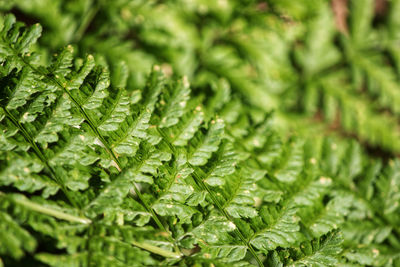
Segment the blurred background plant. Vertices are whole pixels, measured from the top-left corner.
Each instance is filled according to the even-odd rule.
[[[228,83],[234,92],[245,101],[266,111],[275,110],[281,126],[299,133],[312,134],[334,134],[359,140],[372,151],[380,154],[397,155],[400,151],[400,87],[398,83],[400,72],[400,1],[396,0],[342,0],[256,1],[198,0],[158,1],[50,0],[2,0],[0,4],[1,11],[15,13],[19,19],[30,24],[40,21],[46,31],[40,42],[54,51],[68,44],[74,44],[81,55],[92,52],[104,55],[108,61],[119,59],[126,61],[131,74],[129,82],[131,88],[143,86],[146,75],[153,64],[159,63],[168,74],[187,75],[198,95],[216,90],[221,80]]]

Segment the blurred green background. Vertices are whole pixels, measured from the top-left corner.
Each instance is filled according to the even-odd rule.
[[[275,123],[286,136],[299,135],[309,140],[305,142],[309,156],[322,147],[321,168],[335,179],[335,187],[352,196],[351,220],[342,227],[345,238],[345,252],[347,260],[360,263],[347,266],[391,266],[392,260],[400,258],[396,248],[400,247],[399,240],[398,216],[394,216],[400,198],[397,188],[399,177],[399,161],[391,160],[400,154],[400,0],[270,0],[266,1],[246,0],[159,0],[0,0],[0,14],[13,13],[18,20],[30,25],[40,23],[43,27],[43,35],[35,47],[45,64],[49,63],[51,56],[67,45],[72,44],[79,58],[93,52],[98,62],[107,62],[111,67],[122,61],[126,62],[130,72],[127,89],[132,91],[143,87],[153,65],[158,64],[168,76],[187,76],[196,99],[206,102],[205,108],[213,112],[226,104],[229,112],[242,112],[248,105],[252,119],[263,127],[261,121],[270,113],[274,113]],[[235,135],[248,138],[239,141],[257,151],[257,147],[252,138],[265,133],[256,129],[249,129],[249,137],[244,133],[251,123],[239,120],[230,130]],[[289,163],[296,155],[296,147],[283,138],[285,149],[283,153]],[[275,136],[271,134],[271,149],[257,157],[268,160],[268,153],[273,154]],[[381,257],[371,254],[371,242],[379,245]],[[313,157],[308,165],[314,165],[316,161]],[[381,165],[389,166],[381,173]],[[372,157],[364,155],[365,149]],[[376,162],[370,158],[379,158]]]
[[[258,107],[262,112],[274,110],[279,124],[282,128],[305,135],[330,134],[359,140],[372,154],[382,156],[398,155],[400,151],[400,129],[399,125],[400,103],[400,0],[272,0],[266,1],[244,0],[239,1],[217,0],[134,1],[124,0],[107,1],[103,0],[0,0],[0,9],[4,13],[11,12],[28,24],[39,22],[44,26],[44,35],[39,41],[54,52],[68,44],[73,44],[82,56],[88,52],[102,54],[110,64],[120,59],[127,63],[131,73],[128,89],[142,87],[153,64],[160,64],[166,73],[179,76],[187,75],[196,93],[203,96],[211,91],[230,90],[245,103]]]

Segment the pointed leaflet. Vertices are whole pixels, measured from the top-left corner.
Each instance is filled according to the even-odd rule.
[[[148,127],[148,122],[150,118],[150,114],[145,110],[138,109],[138,103],[141,98],[140,91],[135,91],[128,93],[126,89],[108,87],[110,86],[108,69],[104,68],[95,74],[98,81],[91,95],[85,101],[83,107],[88,113],[95,125],[101,135],[105,137],[108,143],[117,154],[126,155],[134,155],[139,146],[140,140],[146,137],[145,131]]]
[[[111,103],[110,104],[109,108],[106,112],[104,116],[99,123],[98,127],[101,131],[101,133],[105,135],[109,135],[109,132],[113,132],[118,130],[120,123],[121,125],[129,114],[130,116],[130,106],[131,102],[125,91],[121,89],[117,91],[114,97],[107,99],[115,102]]]
[[[207,171],[206,175],[202,178],[204,182],[212,186],[221,186],[225,184],[225,179],[228,179],[228,175],[235,173],[236,166],[239,161],[238,156],[235,152],[231,143],[226,143],[221,145],[220,149],[216,152],[209,164],[207,164]]]
[[[161,114],[159,120],[160,120],[159,127],[162,128],[169,127],[178,123],[180,118],[183,114],[190,94],[190,90],[189,83],[186,76],[183,79],[173,83],[174,84],[169,84],[165,87],[170,90],[165,90],[161,98],[160,102],[161,108]]]
[[[242,167],[241,169],[232,175],[227,177],[227,183],[224,189],[224,194],[227,194],[226,201],[223,205],[226,209],[229,214],[234,218],[251,218],[257,216],[255,197],[254,196],[258,190],[257,182],[264,177],[266,172],[262,170],[259,170],[247,167]]]
[[[159,72],[153,71],[150,76],[146,90],[146,94],[142,97],[141,92],[137,90],[129,93],[124,89],[119,88],[112,91],[113,97],[106,98],[101,109],[105,115],[99,122],[99,126],[100,132],[106,136],[109,143],[112,148],[117,154],[124,155],[134,155],[139,146],[140,142],[147,137],[147,131],[154,106],[164,84],[163,77]],[[125,70],[121,68],[122,73]]]
[[[46,151],[48,155],[49,161],[52,165],[57,166],[65,165],[67,164],[73,166],[79,164],[84,166],[88,166],[94,163],[99,157],[96,153],[92,147],[95,139],[92,135],[78,130],[74,129],[69,131],[64,131],[59,134],[59,140],[56,145],[54,145],[50,151]]]
[[[207,163],[207,161],[211,156],[212,152],[217,151],[223,135],[224,131],[224,123],[222,119],[217,119],[211,121],[206,135],[201,135],[200,133],[190,140],[191,145],[193,148],[189,149],[190,153],[188,156],[188,162],[195,166],[201,166]]]
[[[231,263],[242,260],[246,255],[247,251],[247,246],[241,245],[215,245],[211,246],[202,246],[201,255],[201,257],[215,261],[215,260],[219,260],[226,263]]]
[[[379,191],[379,196],[382,201],[383,207],[381,207],[384,214],[387,216],[390,214],[396,214],[400,207],[400,162],[397,158],[396,160],[389,162],[389,165],[381,177],[377,180],[376,185]]]
[[[62,131],[66,131],[71,133],[74,132],[77,134],[77,131],[73,131],[73,129],[66,126],[70,126],[75,128],[79,128],[83,121],[80,117],[76,116],[73,112],[73,108],[72,104],[68,98],[64,97],[59,97],[52,106],[50,111],[48,108],[44,111],[49,114],[47,120],[42,123],[46,123],[40,127],[38,132],[36,133],[35,140],[39,143],[45,148],[49,143],[53,143],[58,141]],[[33,113],[28,109],[24,115]],[[48,98],[52,97],[56,97],[61,94],[47,96]],[[37,121],[40,122],[39,118]],[[44,117],[42,114],[42,118]],[[46,104],[49,105],[50,103]]]
[[[298,241],[300,237],[299,217],[296,216],[296,208],[290,208],[286,209],[284,208],[280,210],[272,207],[270,208],[264,206],[259,210],[260,219],[262,219],[262,228],[257,231],[250,239],[250,243],[255,247],[263,251],[272,250],[279,246],[285,248],[289,247]]]
[[[268,137],[264,146],[257,157],[260,162],[264,164],[265,164],[265,166],[269,167],[275,163],[275,162],[279,157],[283,147],[283,143],[280,136],[274,131],[273,131],[267,135]]]
[[[39,173],[44,169],[42,164],[38,159],[33,158],[27,153],[23,153],[19,154],[10,152],[1,155],[2,158],[0,160],[0,185],[5,186],[12,185],[22,191],[30,192],[31,193],[39,190],[43,190],[42,193],[43,197],[48,197],[55,194],[59,189],[58,185],[48,177],[44,177],[44,174]]]
[[[300,245],[301,252],[299,254],[301,255],[296,255],[297,259],[292,262],[287,263],[285,266],[291,266],[295,267],[306,266],[338,266],[338,261],[339,255],[342,250],[341,245],[342,241],[342,237],[340,233],[334,231],[324,236],[319,239],[309,242],[305,242]]]
[[[52,60],[51,64],[47,69],[48,72],[54,74],[54,75],[57,79],[66,76],[70,74],[73,63],[74,58],[73,55],[74,50],[72,46],[68,45],[67,47],[62,50],[59,54],[55,54]]]
[[[237,228],[233,223],[226,220],[226,218],[214,210],[215,211],[211,211],[207,219],[197,226],[190,231],[184,234],[181,238],[188,236],[194,238],[193,242],[203,247],[210,246],[214,246],[225,245],[236,241],[230,234]]]
[[[365,220],[361,221],[357,220],[358,221],[346,221],[341,227],[341,231],[343,234],[345,241],[353,245],[362,244],[367,245],[374,244],[378,244],[383,242],[391,235],[392,231],[392,227],[387,225],[381,225],[377,223]]]
[[[159,202],[155,203],[152,207],[157,213],[158,214],[162,216],[175,216],[180,219],[180,223],[190,223],[193,215],[198,212],[195,208],[173,200],[162,200],[162,198]]]
[[[24,67],[26,68],[22,68],[20,72],[16,71],[9,73],[0,76],[2,80],[3,92],[1,96],[2,104],[3,107],[9,110],[13,110],[25,105],[30,99],[34,98],[33,95],[44,90],[47,91],[43,86],[43,84],[37,83],[38,77],[32,72],[30,68]],[[38,113],[41,111],[43,104],[39,103],[36,108]],[[32,120],[36,117],[34,116],[31,120]]]
[[[274,175],[279,181],[283,182],[290,183],[296,180],[301,171],[303,167],[303,142],[292,142],[287,148],[288,150],[281,160],[281,161],[277,169],[275,170]]]
[[[15,15],[9,14],[0,18],[0,35],[1,39],[0,46],[0,62],[4,62],[6,58],[10,62],[9,69],[15,67],[19,68],[23,65],[18,57],[20,55],[26,58],[30,56],[29,51],[30,53],[31,46],[34,45],[41,34],[42,28],[38,23],[28,28],[24,28],[23,24],[19,22],[16,22]]]
[[[110,212],[104,212],[104,222],[115,222],[121,224],[126,222],[130,224],[134,224],[138,226],[143,226],[149,223],[151,217],[151,213],[146,210],[138,201],[132,198],[123,198],[123,203],[116,207]]]
[[[187,167],[185,159],[185,150],[177,148],[174,154],[174,160],[169,162],[169,164],[165,164],[159,168],[159,174],[155,177],[153,186],[154,194],[154,200],[152,200],[151,207],[159,214],[163,216],[176,216],[180,221],[180,223],[190,223],[192,217],[196,212],[200,216],[200,212],[194,207],[199,204],[194,202],[193,198],[198,194],[195,189],[195,184],[190,182],[188,178],[189,175],[193,170]],[[158,150],[166,150],[169,148],[168,144],[164,142],[158,146]]]
[[[362,47],[369,44],[366,42],[368,36],[371,32],[372,22],[374,14],[374,0],[354,1],[354,0],[350,2],[351,6],[350,7],[352,12],[351,15],[350,25],[351,37],[351,41],[355,48],[358,49],[364,48]]]
[[[293,197],[288,205],[292,207],[309,207],[314,205],[316,200],[326,193],[331,186],[333,182],[331,178],[322,176],[315,180],[310,179],[301,187],[299,191],[296,191]]]
[[[147,137],[146,131],[149,126],[148,122],[149,122],[151,115],[147,110],[143,110],[138,114],[136,116],[133,120],[131,116],[128,117],[128,127],[123,134],[118,137],[112,144],[115,152],[122,155],[133,155],[138,147],[141,140]]]
[[[330,67],[335,64],[340,60],[340,54],[333,42],[335,31],[332,8],[325,4],[317,4],[318,14],[311,22],[308,31],[306,42],[305,49],[299,49],[296,55],[304,69],[305,75],[309,79],[315,79],[314,77],[318,78],[318,72]],[[318,91],[320,88],[311,88]],[[312,84],[308,86],[314,87],[314,85]],[[324,25],[324,27],[320,27],[320,25]]]
[[[157,178],[155,182],[156,187],[160,193],[156,195],[157,200],[152,203],[152,208],[159,214],[163,216],[177,216],[180,220],[181,223],[190,223],[193,215],[200,212],[196,208],[186,204],[189,201],[193,201],[193,197],[195,193],[195,190],[193,186],[187,183],[181,172],[181,167],[176,163],[174,170],[171,172],[167,170],[171,166],[164,166],[159,169],[164,175]]]
[[[251,129],[253,131],[247,135],[245,140],[244,141],[246,147],[250,150],[251,150],[264,147],[269,140],[270,137],[273,132],[272,131],[272,120],[268,118],[260,125],[258,125],[254,126],[255,130]]]
[[[304,222],[310,229],[314,237],[320,237],[320,236],[338,228],[344,221],[349,209],[351,198],[345,195],[338,195],[328,202],[326,206],[322,210],[318,210],[317,214],[314,216],[309,216],[312,218],[305,218]]]
[[[192,103],[189,103],[184,115],[180,119],[179,123],[170,129],[165,129],[167,130],[167,134],[170,138],[172,144],[176,146],[186,146],[189,140],[192,139],[195,134],[198,130],[204,119],[204,113],[201,106],[197,105],[194,109],[191,107]],[[193,103],[194,105],[197,101]]]
[[[394,249],[391,247],[387,248],[376,244],[370,245],[364,245],[356,249],[352,250],[348,250],[343,253],[344,258],[348,260],[350,264],[361,266],[396,266],[393,263],[397,264],[400,254],[398,249]]]
[[[129,192],[129,191],[134,189],[135,183],[142,182],[152,184],[153,180],[152,175],[156,174],[159,166],[163,164],[161,162],[170,160],[171,155],[163,151],[159,151],[147,144],[142,144],[141,148],[135,158],[136,159],[131,158],[130,167],[127,167],[120,173],[109,183],[106,186],[94,200],[88,205],[87,210],[91,215],[93,211],[97,214],[113,209],[116,205],[120,205]]]
[[[107,101],[107,98],[110,94],[108,90],[110,83],[110,76],[109,72],[107,68],[103,67],[104,68],[99,68],[95,69],[95,76],[96,84],[88,98],[85,99],[82,107],[89,112],[92,118],[94,119],[101,114],[100,111],[104,111],[105,114],[108,111],[104,109],[100,109],[102,106],[104,101]],[[112,101],[113,99],[108,100]]]

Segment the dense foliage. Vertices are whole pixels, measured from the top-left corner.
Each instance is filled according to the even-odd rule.
[[[0,161],[0,266],[361,266],[400,266],[400,162],[397,158],[400,151],[400,16],[400,0],[390,0],[381,14],[376,12],[374,0],[350,0],[348,18],[338,31],[339,16],[328,0],[217,1],[206,0],[184,1],[18,0],[0,1]]]

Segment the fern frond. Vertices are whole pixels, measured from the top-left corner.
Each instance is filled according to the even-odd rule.
[[[342,241],[341,233],[335,232],[331,232],[324,236],[319,239],[314,240],[310,242],[305,242],[300,245],[300,249],[288,252],[294,256],[292,261],[285,262],[285,265],[290,266],[330,266],[338,264],[338,257],[341,251],[340,245]]]
[[[364,62],[351,62],[373,48],[379,35],[371,26],[372,0],[365,6],[355,2],[349,38],[333,44],[336,34],[332,14],[327,4],[320,0],[290,4],[286,1],[271,1],[271,9],[280,10],[287,5],[288,18],[281,18],[256,1],[247,6],[238,0],[223,4],[209,2],[205,11],[201,0],[190,3],[164,3],[131,2],[123,0],[96,7],[89,1],[83,10],[80,2],[57,6],[50,4],[47,10],[32,10],[40,19],[50,10],[61,14],[60,22],[84,13],[86,17],[70,25],[57,44],[47,46],[48,38],[37,43],[40,26],[26,27],[11,15],[2,17],[0,27],[0,81],[3,87],[0,102],[0,226],[5,231],[0,252],[6,264],[19,264],[31,260],[53,266],[167,266],[174,265],[256,266],[270,265],[274,266],[397,265],[399,261],[399,164],[397,160],[375,161],[354,141],[323,138],[326,129],[308,139],[304,137],[300,127],[297,136],[281,131],[307,121],[306,115],[324,113],[325,120],[365,141],[397,152],[395,73],[375,70],[371,63],[383,61],[387,56],[367,57]],[[78,41],[50,58],[51,49],[69,40]],[[361,83],[368,72],[375,72],[368,79],[367,90],[358,95]],[[29,9],[27,2],[15,0],[15,6],[24,12]],[[307,25],[289,22],[293,14],[306,20]],[[169,64],[155,65],[145,81],[145,74],[156,59]],[[292,111],[305,111],[298,123],[291,117]],[[78,58],[88,48],[102,53]],[[135,52],[130,47],[132,31],[135,32]],[[396,42],[396,29],[392,29],[389,42]],[[178,74],[187,74],[181,80],[172,75],[170,67]],[[369,38],[365,43],[355,28]],[[186,23],[188,17],[193,18],[193,24]],[[50,36],[58,35],[56,26]],[[110,34],[113,38],[99,42]],[[388,115],[380,111],[388,107]],[[397,25],[393,17],[390,25]],[[100,22],[109,17],[111,22]],[[198,28],[197,21],[205,22]]]
[[[31,193],[37,191],[42,190],[42,196],[47,198],[48,196],[56,194],[59,189],[58,184],[50,178],[45,175],[40,173],[43,169],[43,166],[37,158],[32,158],[28,153],[21,153],[10,152],[6,153],[2,153],[3,158],[0,160],[2,161],[0,173],[0,182],[1,186],[8,186],[12,184],[21,191],[26,191]]]
[[[292,208],[285,210],[280,211],[276,209],[272,208],[263,208],[260,212],[261,217],[259,221],[255,224],[259,230],[254,233],[250,240],[251,244],[257,248],[263,251],[267,251],[272,250],[279,246],[284,248],[294,244],[299,240],[300,236],[299,227],[298,223],[299,219],[296,215],[296,209]]]

